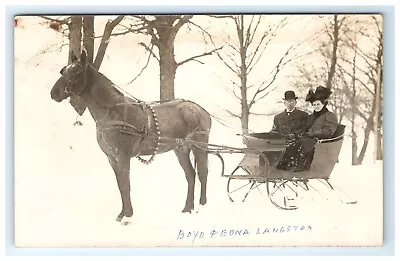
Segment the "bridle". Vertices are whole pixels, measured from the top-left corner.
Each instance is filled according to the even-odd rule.
[[[82,71],[74,78],[76,79],[71,80],[66,77],[66,74],[64,74],[65,70],[68,70],[67,67],[64,67],[60,72],[67,82],[67,83],[64,90],[65,93],[70,94],[71,92],[71,86],[80,80],[82,76],[85,76],[86,76],[87,68],[87,66],[83,67],[82,65],[78,63],[77,66],[79,66]],[[85,77],[84,86],[86,85],[86,77]]]

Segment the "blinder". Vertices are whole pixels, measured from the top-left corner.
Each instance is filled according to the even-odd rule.
[[[65,71],[67,66],[65,66],[60,70],[60,74],[63,75]]]
[[[84,67],[80,64],[78,63],[74,64],[80,67],[80,68],[78,71],[77,76],[72,80],[67,77],[68,68],[67,67],[69,66],[65,66],[60,70],[60,74],[66,79],[67,83],[64,90],[65,93],[70,94],[71,92],[71,87],[72,85],[80,80],[82,76],[85,76],[86,74],[87,67],[86,66]],[[86,76],[85,78],[84,87],[86,84]],[[79,93],[76,94],[80,94],[82,91]]]

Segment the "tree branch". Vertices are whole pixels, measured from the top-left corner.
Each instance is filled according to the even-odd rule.
[[[149,53],[147,58],[146,63],[142,69],[140,71],[138,75],[131,80],[128,84],[130,84],[134,82],[137,78],[139,78],[144,71],[148,66],[150,61],[150,58],[153,54],[153,58],[154,56],[159,62],[159,60],[155,55],[153,51],[153,46],[155,45],[151,45],[151,47],[146,46],[142,41],[141,43],[138,43],[142,46],[147,50],[148,50],[148,54]]]
[[[154,44],[150,44],[152,45],[150,47],[145,44],[146,43],[140,42],[139,45],[145,48],[147,52],[149,52],[159,63],[160,61],[160,60],[157,56],[153,51]]]
[[[217,52],[217,51],[222,49],[223,47],[222,45],[221,47],[214,49],[208,52],[206,52],[202,54],[197,55],[189,58],[177,63],[177,66],[183,65],[183,64],[196,59],[197,58],[205,56],[211,55],[215,52]]]
[[[223,110],[228,113],[230,116],[238,118],[241,118],[240,115],[237,114],[233,112],[228,109]]]
[[[193,15],[185,15],[179,19],[177,23],[173,26],[173,30],[175,33],[178,32],[179,29],[185,24],[189,22],[189,20],[193,18]]]
[[[120,15],[115,19],[111,21],[108,21],[105,27],[103,35],[94,63],[94,68],[99,69],[105,54],[107,46],[108,46],[111,34],[115,26],[120,23],[123,19],[125,15]]]
[[[51,22],[56,22],[62,24],[68,25],[69,21],[71,17],[68,17],[61,20],[60,19],[56,19],[46,16],[38,16],[46,20],[53,21]]]
[[[293,45],[290,47],[289,47],[285,54],[282,56],[274,70],[275,72],[272,78],[268,84],[264,87],[262,87],[263,85],[266,81],[260,86],[254,94],[251,100],[250,99],[249,107],[253,105],[256,101],[257,96],[259,95],[267,89],[273,84],[277,77],[282,67],[292,60],[290,58],[288,61],[284,62],[284,60],[288,55],[293,47]],[[265,95],[262,96],[265,97]]]
[[[272,40],[276,37],[278,32],[287,25],[286,20],[288,19],[284,18],[273,28],[269,27],[270,28],[266,31],[264,33],[260,40],[259,40],[256,48],[253,52],[249,54],[248,59],[249,59],[248,66],[248,72],[249,74],[258,63],[263,55],[267,47]],[[254,31],[253,36],[254,38],[255,33]]]

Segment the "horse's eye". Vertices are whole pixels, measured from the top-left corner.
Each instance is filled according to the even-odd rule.
[[[64,71],[65,73],[66,66],[65,66],[60,70],[60,74],[63,75]]]

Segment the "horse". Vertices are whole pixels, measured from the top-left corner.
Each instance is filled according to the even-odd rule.
[[[115,174],[122,201],[122,209],[115,220],[125,225],[130,224],[133,211],[130,195],[131,188],[130,181],[130,158],[137,157],[142,163],[149,164],[154,160],[155,155],[174,150],[180,165],[183,169],[187,180],[187,195],[183,213],[191,213],[194,209],[194,191],[196,171],[201,185],[199,205],[205,205],[207,201],[206,193],[208,170],[208,154],[204,147],[195,145],[208,143],[212,123],[210,115],[205,109],[192,101],[181,99],[175,99],[167,101],[147,103],[132,96],[124,95],[114,83],[88,63],[86,51],[82,51],[79,60],[73,53],[71,63],[60,70],[61,77],[55,83],[51,90],[50,95],[54,101],[61,102],[70,96],[70,103],[81,116],[87,107],[96,124],[97,143],[106,156]],[[194,164],[190,159],[190,151],[194,157]],[[148,160],[142,158],[141,156],[151,156]],[[188,139],[192,142],[184,142]]]

